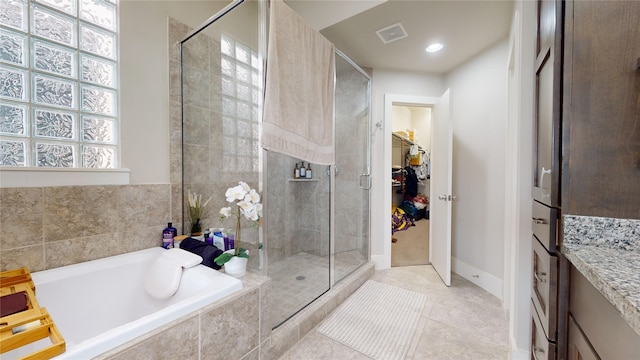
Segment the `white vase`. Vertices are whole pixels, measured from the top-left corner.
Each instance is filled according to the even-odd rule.
[[[241,277],[245,275],[248,258],[243,258],[235,256],[228,261],[224,265],[225,273],[234,277]]]

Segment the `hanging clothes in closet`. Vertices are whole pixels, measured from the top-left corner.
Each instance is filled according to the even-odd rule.
[[[412,168],[419,180],[424,180],[430,178],[430,154],[426,151],[421,148],[417,145],[413,145],[410,149],[406,156],[405,162]]]

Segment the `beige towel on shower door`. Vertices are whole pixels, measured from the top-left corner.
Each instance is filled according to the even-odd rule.
[[[271,3],[264,111],[262,134],[262,145],[264,149],[283,153],[313,163],[324,165],[332,164],[334,155],[333,136],[334,78],[335,51],[333,45],[281,0],[272,0]]]

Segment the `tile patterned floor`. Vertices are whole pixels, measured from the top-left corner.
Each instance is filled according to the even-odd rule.
[[[479,359],[477,360],[508,359],[508,321],[506,313],[497,298],[458,275],[453,274],[451,287],[444,286],[439,277],[430,265],[420,266],[395,267],[377,272],[372,279],[378,281],[425,294],[427,299],[418,327],[412,339],[407,359],[414,360]],[[300,359],[311,360],[337,359],[344,360],[368,360],[368,357],[319,333],[314,329],[283,356],[280,360],[296,360]]]
[[[329,289],[328,257],[323,257],[301,252],[269,266],[267,275],[272,278],[272,318],[275,326],[281,323],[294,314],[293,311],[299,310]],[[363,257],[355,251],[343,252],[335,255],[335,267],[336,277],[340,278],[354,270],[363,261]]]

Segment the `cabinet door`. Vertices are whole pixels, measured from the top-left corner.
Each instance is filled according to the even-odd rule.
[[[534,127],[533,192],[534,199],[548,206],[559,207],[560,203],[559,195],[560,163],[560,135],[562,60],[562,9],[563,3],[560,1],[547,0],[538,2],[537,55],[535,65],[535,73],[536,77]]]
[[[640,208],[638,204],[640,197],[640,70],[637,63],[640,52],[640,1],[567,1],[564,75],[563,118],[562,208],[565,214],[640,219]]]
[[[586,337],[577,325],[574,318],[571,315],[568,328],[568,360],[601,360],[597,354],[588,341]]]
[[[533,263],[532,300],[541,322],[542,327],[548,339],[554,342],[557,338],[557,328],[558,294],[557,290],[558,274],[558,257],[547,252],[540,242],[533,236]]]

